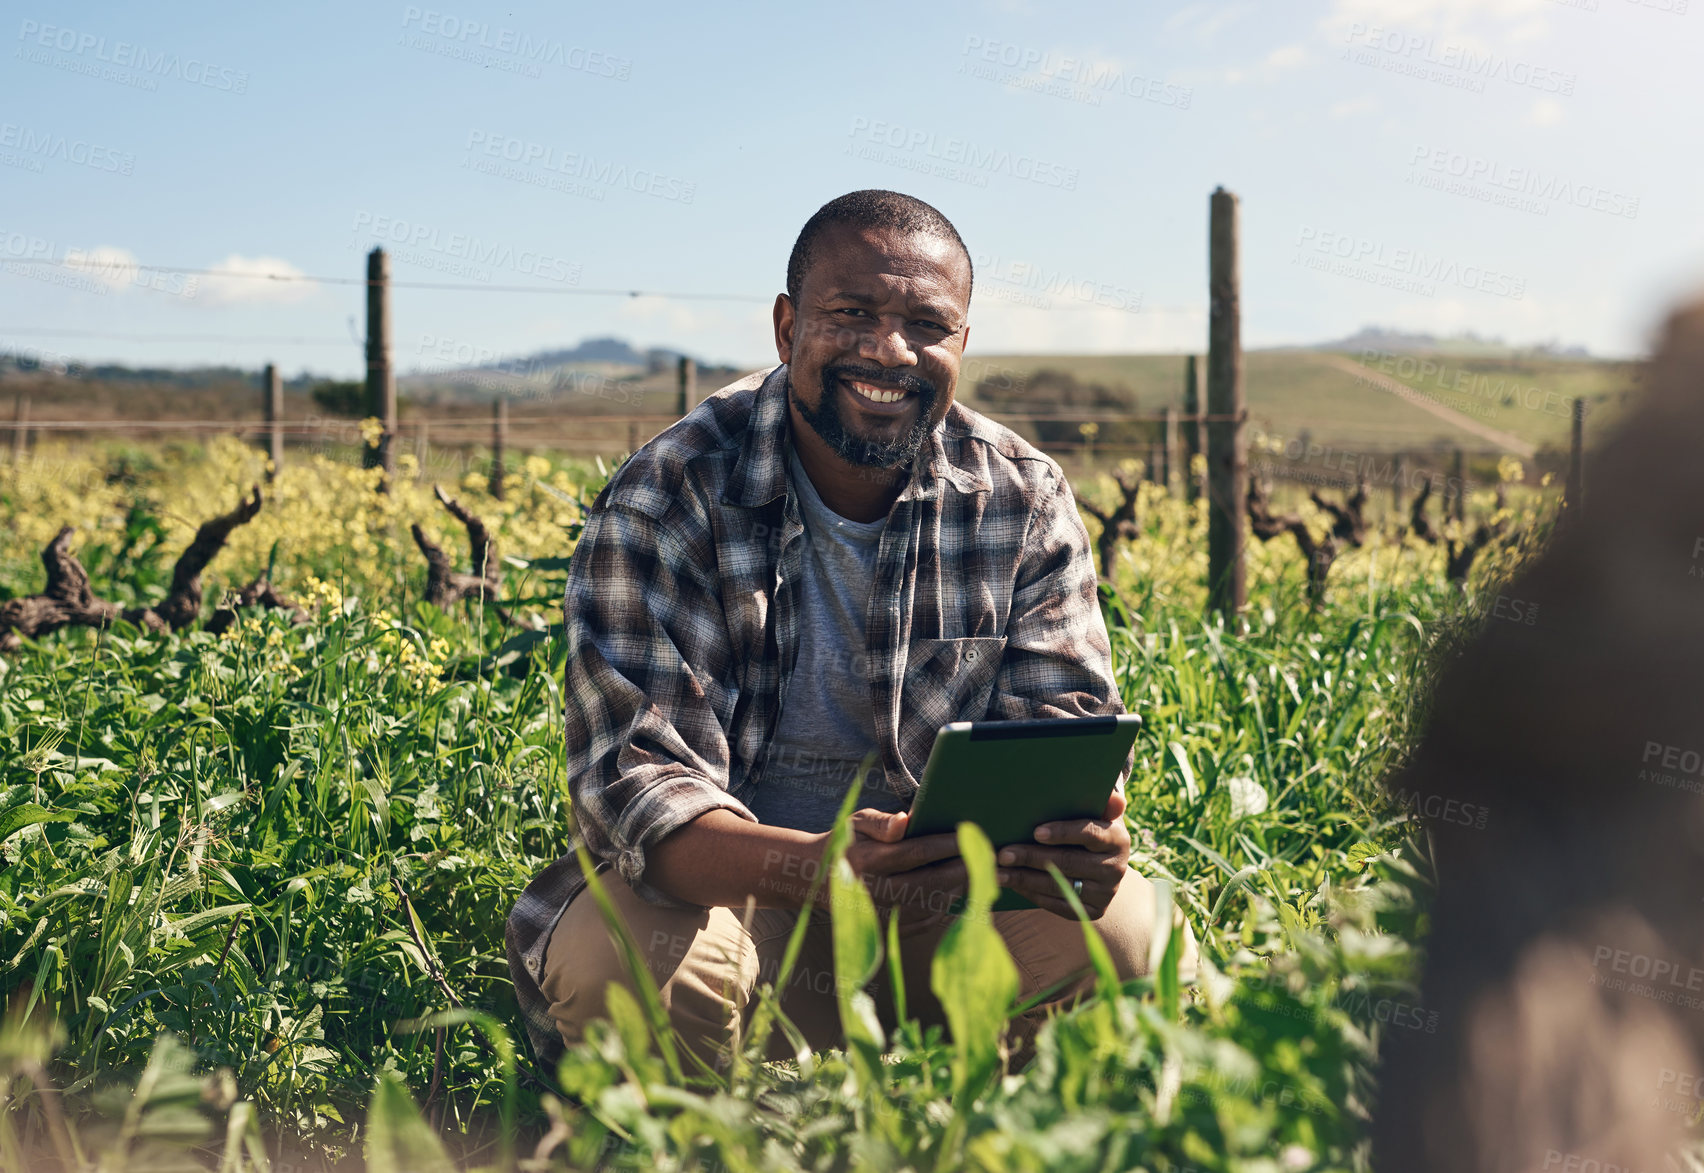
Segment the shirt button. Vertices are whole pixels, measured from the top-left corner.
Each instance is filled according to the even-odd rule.
[[[975,661],[978,657],[979,652],[975,649],[971,649],[966,652],[965,656],[966,662]]]

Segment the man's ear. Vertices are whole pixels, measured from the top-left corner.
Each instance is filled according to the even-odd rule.
[[[793,345],[793,332],[796,320],[795,308],[789,297],[785,293],[777,295],[772,312],[777,354],[780,362],[790,364]]]

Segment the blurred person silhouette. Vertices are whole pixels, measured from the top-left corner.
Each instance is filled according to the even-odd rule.
[[[1500,590],[1536,622],[1490,620],[1438,678],[1426,732],[1410,765],[1390,783],[1404,790],[1480,804],[1492,812],[1483,830],[1441,821],[1428,824],[1438,885],[1422,978],[1423,1003],[1440,1016],[1437,1034],[1393,1030],[1384,1040],[1372,1164],[1382,1173],[1650,1173],[1682,1167],[1665,1156],[1686,1136],[1704,1101],[1704,635],[1704,301],[1678,311],[1668,323],[1643,404],[1585,465],[1584,500],[1573,503],[1545,553]]]

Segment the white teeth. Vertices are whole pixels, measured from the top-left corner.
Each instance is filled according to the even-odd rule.
[[[861,395],[877,403],[896,403],[905,397],[906,391],[885,389],[858,382],[853,382],[849,384]]]

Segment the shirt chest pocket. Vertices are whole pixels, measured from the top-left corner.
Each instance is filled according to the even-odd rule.
[[[899,708],[906,724],[933,730],[946,723],[983,719],[1007,640],[1003,637],[973,637],[954,639],[917,639],[910,643]]]

